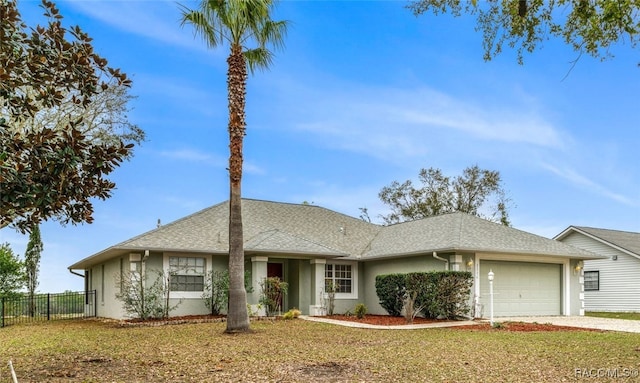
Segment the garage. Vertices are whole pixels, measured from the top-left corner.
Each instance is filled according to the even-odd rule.
[[[490,314],[489,301],[489,284],[487,276],[491,269],[494,273],[494,316],[519,316],[562,315],[562,265],[545,263],[498,261],[480,260],[480,302],[483,306],[483,316],[487,318]]]

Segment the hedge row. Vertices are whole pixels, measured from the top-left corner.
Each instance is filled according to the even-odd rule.
[[[413,292],[418,292],[415,307],[424,306],[423,313],[425,317],[436,318],[452,318],[469,315],[470,309],[469,303],[472,283],[472,276],[471,272],[449,271],[435,271],[433,272],[419,272],[403,274],[396,274],[378,275],[375,280],[376,292],[380,300],[380,304],[391,316],[401,316],[405,294]]]

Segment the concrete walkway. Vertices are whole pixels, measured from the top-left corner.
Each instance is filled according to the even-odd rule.
[[[625,332],[640,333],[640,321],[620,319],[590,317],[586,316],[539,316],[537,317],[501,317],[493,319],[496,322],[519,322],[547,324],[575,327]],[[472,325],[488,321],[452,321],[422,324],[391,326],[375,325],[346,321],[335,320],[322,317],[304,316],[300,316],[301,319],[311,321],[329,323],[348,327],[373,329],[404,330],[431,328],[438,328],[459,326]]]
[[[452,321],[432,323],[422,324],[400,325],[391,326],[379,325],[375,325],[355,322],[330,319],[324,317],[304,316],[300,316],[301,319],[310,321],[327,323],[349,327],[360,328],[375,329],[398,330],[405,330],[429,328],[438,328],[460,326],[479,324],[479,321]]]

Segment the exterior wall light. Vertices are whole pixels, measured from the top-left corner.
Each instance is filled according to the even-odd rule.
[[[575,266],[574,269],[574,274],[579,274],[584,267],[584,262],[582,261],[578,261]]]

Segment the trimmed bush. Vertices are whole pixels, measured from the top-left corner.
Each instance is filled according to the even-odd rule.
[[[468,315],[471,309],[469,304],[472,282],[472,274],[469,272],[459,272],[449,271],[447,272],[438,273],[437,279],[434,284],[430,304],[428,307],[428,313],[430,317],[444,317],[450,319]]]
[[[405,274],[389,274],[385,275],[380,275],[376,276],[375,281],[376,292],[378,297],[380,300],[380,305],[392,316],[401,316],[403,304],[403,298],[405,283]]]
[[[424,308],[424,315],[433,318],[443,317],[449,319],[467,315],[470,311],[469,302],[473,275],[469,272],[449,271],[440,271],[436,272],[428,272],[401,274],[376,275],[376,291],[380,300],[380,304],[391,316],[400,316],[403,308],[404,299],[408,294],[415,297],[413,303],[415,308]]]

